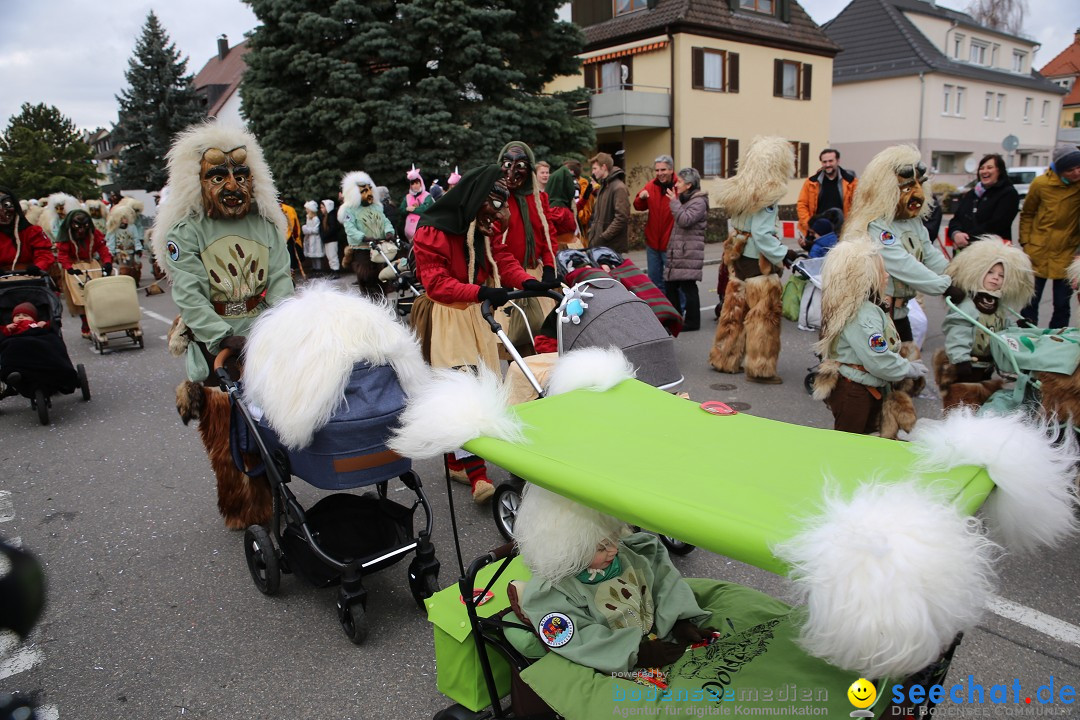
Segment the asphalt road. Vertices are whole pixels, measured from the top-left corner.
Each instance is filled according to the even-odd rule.
[[[51,426],[41,427],[25,400],[7,399],[0,406],[0,493],[0,533],[34,551],[45,563],[49,584],[47,613],[24,645],[0,644],[0,691],[32,693],[46,709],[41,717],[103,719],[187,718],[428,718],[449,702],[436,689],[432,628],[409,594],[404,562],[367,580],[372,631],[366,646],[356,647],[341,632],[334,609],[335,591],[315,589],[288,575],[277,597],[262,597],[248,575],[240,533],[226,530],[216,510],[214,481],[194,427],[183,427],[174,409],[173,389],[183,378],[182,362],[168,355],[163,336],[175,311],[168,294],[141,298],[146,347],[98,355],[78,335],[78,321],[68,320],[63,329],[73,361],[86,364],[94,397],[88,404],[70,395],[54,401]],[[1026,689],[1050,682],[1076,684],[1080,662],[1080,576],[1075,561],[1080,539],[1032,558],[1006,557],[1001,565],[1000,596],[1017,605],[1026,625],[990,612],[960,646],[949,681],[972,677],[985,687],[1018,678]],[[694,400],[719,399],[751,414],[812,426],[830,427],[831,415],[803,391],[813,336],[784,321],[779,386],[760,386],[712,371],[706,362],[713,326],[708,279],[703,285],[703,330],[678,338],[677,349],[686,389]],[[675,562],[686,575],[734,580],[782,597],[789,592],[781,578],[699,549]],[[456,580],[445,486],[438,463],[417,463],[436,514],[435,541],[443,564],[442,587]],[[464,486],[453,486],[466,560],[501,542],[487,507],[474,507]],[[925,348],[940,347],[941,302],[933,299],[927,308],[932,329]],[[921,417],[938,417],[940,404],[932,397],[916,400]],[[297,481],[300,499],[310,505],[319,493]],[[664,447],[657,453],[693,453],[692,447]]]

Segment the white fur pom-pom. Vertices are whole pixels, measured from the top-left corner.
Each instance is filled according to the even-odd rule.
[[[547,389],[547,395],[555,395],[579,389],[586,389],[601,392],[605,391],[624,381],[635,377],[635,369],[622,351],[614,347],[606,348],[590,347],[571,351],[559,358],[552,372]]]
[[[913,483],[870,484],[860,486],[849,500],[828,491],[821,514],[811,519],[801,533],[773,549],[776,555],[791,565],[790,575],[809,611],[799,642],[809,653],[868,678],[903,678],[933,662],[950,644],[958,632],[974,627],[991,593],[994,576],[991,566],[999,548],[984,535],[977,519],[961,516],[954,507],[931,490]]]
[[[405,410],[400,417],[400,425],[393,433],[387,445],[401,455],[414,459],[432,458],[460,447],[470,440],[483,436],[514,442],[523,441],[522,424],[520,418],[509,410],[507,390],[491,370],[481,365],[478,373],[450,370],[436,370],[433,379],[410,397]]]
[[[1047,426],[1017,414],[976,417],[971,409],[961,408],[949,413],[943,421],[919,423],[913,434],[913,448],[921,457],[921,468],[935,470],[967,465],[983,466],[997,487],[986,503],[985,512],[991,532],[1010,550],[1030,552],[1042,546],[1056,546],[1078,529],[1078,523],[1074,514],[1077,453],[1071,434],[1068,442],[1056,445],[1053,441],[1054,432]]]

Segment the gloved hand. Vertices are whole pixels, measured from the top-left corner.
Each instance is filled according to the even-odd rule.
[[[42,276],[45,272],[35,265],[31,264],[23,272],[24,274],[30,276]]]
[[[1017,326],[1025,329],[1032,328],[1037,328],[1038,326],[1034,323],[1026,318],[1021,317],[1017,319]]]
[[[106,276],[112,275],[113,266],[111,262],[108,262],[103,264],[103,274]]]
[[[700,628],[688,620],[679,620],[674,625],[672,629],[672,635],[681,641],[691,644],[703,641],[709,638],[716,629],[710,627]]]
[[[544,292],[558,287],[558,283],[555,281],[549,282],[532,279],[522,282],[522,289],[534,292]]]
[[[393,241],[395,237],[395,236],[394,232],[390,231],[392,232],[387,232],[385,235],[385,240],[389,241]]]
[[[944,293],[944,296],[951,300],[954,305],[958,305],[963,301],[966,296],[966,293],[958,287],[954,285],[950,285]]]
[[[224,338],[219,344],[219,350],[229,349],[236,355],[242,354],[246,343],[246,338],[242,336],[231,335]]]
[[[956,382],[967,382],[971,381],[972,375],[972,365],[970,361],[965,361],[955,364],[956,376]]]
[[[479,301],[489,301],[493,307],[499,307],[505,304],[509,301],[509,291],[504,288],[483,286],[480,286],[478,294]]]
[[[793,262],[798,259],[806,256],[802,253],[800,253],[793,249],[788,249],[786,253],[785,257],[782,262],[785,267],[790,268]]]
[[[645,668],[666,666],[678,660],[684,652],[686,645],[682,643],[677,644],[664,642],[660,640],[651,640],[643,639],[639,645],[639,649],[635,666]]]
[[[559,283],[556,276],[556,272],[554,268],[550,266],[544,266],[543,268],[541,281],[546,284],[547,284],[552,288],[558,287]]]
[[[69,268],[65,271],[70,275],[75,275],[79,274],[79,270],[75,268]]]
[[[905,377],[915,379],[927,376],[928,370],[924,363],[921,361],[916,360],[909,363],[909,368],[907,369]]]

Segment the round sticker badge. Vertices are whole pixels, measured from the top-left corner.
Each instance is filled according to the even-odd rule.
[[[541,639],[549,648],[558,648],[564,646],[572,639],[574,632],[574,624],[567,615],[560,613],[549,613],[542,618],[538,627]]]
[[[1014,338],[1010,337],[1006,337],[1005,340],[1010,349],[1014,351],[1020,351],[1020,345],[1018,341]]]
[[[880,239],[882,244],[886,246],[894,245],[896,241],[896,237],[890,232],[886,230],[881,232]]]
[[[177,261],[179,257],[179,250],[178,246],[175,242],[171,240],[167,242],[167,249],[170,259],[174,261]]]
[[[868,343],[871,350],[876,353],[882,353],[886,352],[888,348],[888,343],[881,333],[875,333],[868,338]]]

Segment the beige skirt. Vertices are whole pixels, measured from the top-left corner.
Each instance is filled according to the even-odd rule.
[[[450,306],[432,301],[430,313],[430,364],[437,368],[452,368],[485,365],[494,372],[499,372],[498,340],[480,313],[480,304],[475,303],[459,307]]]

